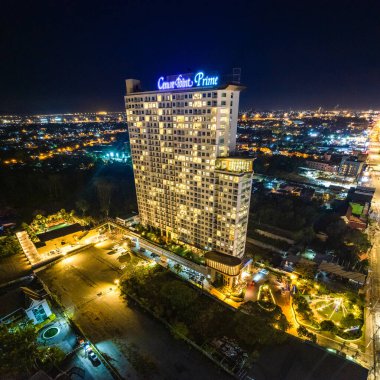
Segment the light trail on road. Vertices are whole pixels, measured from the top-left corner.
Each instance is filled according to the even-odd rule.
[[[368,332],[370,338],[367,347],[373,349],[373,365],[368,379],[380,379],[380,367],[379,363],[380,355],[380,306],[379,302],[380,294],[380,233],[379,229],[380,205],[380,117],[375,123],[370,135],[369,156],[369,163],[371,170],[370,178],[371,184],[375,189],[374,197],[371,203],[372,212],[371,217],[375,223],[369,227],[369,235],[372,241],[372,247],[369,258],[370,263],[369,284],[369,290],[370,306],[367,310],[367,315],[366,320],[369,325]]]

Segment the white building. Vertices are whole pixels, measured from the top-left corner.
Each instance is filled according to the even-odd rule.
[[[5,323],[5,324],[17,322],[22,320],[26,317],[33,322],[34,325],[41,323],[50,317],[53,314],[45,297],[41,292],[25,287],[21,287],[10,291],[1,297],[0,308],[0,323]]]
[[[220,80],[218,76],[208,76],[200,72],[158,79],[157,85],[158,89],[153,91],[142,91],[138,80],[130,79],[126,81],[127,93],[125,100],[140,220],[143,225],[149,225],[158,228],[167,236],[173,240],[179,240],[205,250],[212,250],[235,256],[242,257],[244,253],[249,210],[253,165],[252,160],[229,156],[235,151],[239,98],[242,87],[235,83],[219,84]]]
[[[317,161],[307,160],[306,163],[307,167],[317,170],[322,171],[333,173],[337,173],[338,169],[338,165],[334,165],[330,162],[321,161]]]

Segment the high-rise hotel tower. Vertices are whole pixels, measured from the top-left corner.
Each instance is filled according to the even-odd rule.
[[[239,96],[242,87],[236,83],[221,84],[219,77],[199,72],[194,74],[184,74],[171,77],[159,77],[157,83],[157,89],[153,91],[142,91],[138,80],[132,79],[126,80],[127,93],[125,100],[140,220],[143,225],[157,227],[170,239],[182,241],[205,250],[211,250],[239,257],[244,255],[249,209],[253,168],[252,159],[233,157],[236,141]]]

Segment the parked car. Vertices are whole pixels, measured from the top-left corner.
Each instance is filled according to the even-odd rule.
[[[88,351],[88,357],[92,363],[97,365],[101,364],[101,363],[96,354],[91,350],[92,351]]]

